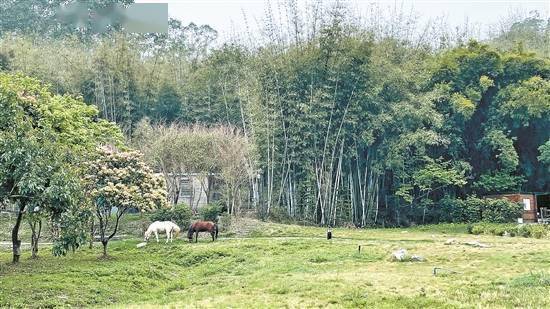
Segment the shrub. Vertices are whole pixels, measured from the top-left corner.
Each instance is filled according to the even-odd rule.
[[[476,235],[483,234],[490,235],[503,236],[506,232],[510,236],[528,237],[539,238],[544,238],[550,235],[550,226],[546,225],[532,224],[503,224],[483,222],[474,224],[473,224],[469,232]]]
[[[513,222],[522,215],[523,209],[522,204],[513,202],[503,199],[487,199],[483,201],[482,217],[484,221],[496,223],[502,223]]]
[[[484,225],[480,224],[475,224],[474,226],[473,224],[469,230],[470,233],[476,235],[484,234],[485,233],[485,229]]]
[[[220,231],[224,231],[224,232],[229,230],[231,226],[231,216],[227,215],[223,215],[219,216],[219,227]]]
[[[216,222],[218,221],[218,217],[221,213],[222,212],[222,208],[220,205],[216,204],[210,204],[203,207],[199,210],[200,216],[201,216],[203,220]]]
[[[522,225],[518,226],[516,235],[522,237],[529,237],[530,235],[530,231],[527,225]]]
[[[440,202],[442,209],[442,219],[447,222],[466,223],[470,223],[479,222],[481,219],[481,208],[484,201],[480,199],[475,197],[468,197],[466,200],[453,198],[445,197]]]
[[[537,224],[532,224],[534,225],[529,225],[530,235],[532,237],[539,239],[547,236],[548,234],[548,228],[545,227],[545,226]]]
[[[472,196],[470,196],[464,200],[460,199],[455,199],[447,197],[441,199],[440,204],[441,211],[440,220],[446,222],[450,222],[473,223],[483,221],[487,222],[500,223],[514,222],[522,213],[522,208],[521,204],[512,202],[504,199],[482,199]]]
[[[484,202],[483,200],[476,197],[470,196],[464,200],[462,212],[463,212],[463,218],[467,219],[466,220],[465,222],[477,222],[481,220],[482,218],[482,214],[483,210]]]
[[[439,211],[439,222],[463,222],[461,213],[459,211],[462,207],[462,200],[454,198],[448,196],[444,196],[439,202],[439,207],[435,208]]]
[[[280,223],[286,224],[290,224],[295,223],[293,219],[288,214],[285,208],[281,207],[273,207],[270,212],[269,216],[269,220]]]
[[[163,208],[158,210],[151,214],[150,219],[153,221],[173,221],[181,227],[187,227],[190,223],[192,215],[192,212],[189,206],[183,203],[175,205],[170,208]]]

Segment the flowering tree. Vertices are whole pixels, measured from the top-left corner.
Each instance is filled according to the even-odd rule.
[[[134,151],[120,151],[113,147],[104,147],[99,150],[99,156],[90,163],[86,179],[89,188],[88,193],[94,205],[94,211],[99,222],[99,230],[103,251],[103,257],[107,256],[107,244],[115,236],[119,226],[120,219],[128,210],[133,208],[144,212],[167,206],[166,192],[164,182],[160,177],[155,176],[150,168],[143,162],[141,153]]]
[[[42,220],[48,218],[55,227],[53,234],[64,238],[54,237],[54,253],[64,254],[64,250],[55,251],[56,248],[77,248],[81,239],[74,238],[71,231],[64,228],[84,217],[78,208],[82,203],[80,192],[80,163],[101,143],[121,143],[122,134],[115,124],[97,119],[98,110],[76,98],[51,94],[50,90],[37,80],[28,77],[0,72],[0,201],[3,206],[9,206],[16,218],[12,230],[13,263],[18,262],[21,254],[21,243],[19,231],[25,216],[31,226],[32,234],[31,242],[33,256],[37,255]],[[66,222],[66,218],[71,218],[71,222]],[[75,214],[68,217],[68,212]]]

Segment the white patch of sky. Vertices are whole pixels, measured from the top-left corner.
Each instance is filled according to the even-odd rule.
[[[467,23],[480,29],[479,35],[482,37],[501,21],[515,12],[525,15],[536,10],[541,18],[550,19],[550,0],[517,0],[513,1],[495,0],[408,0],[349,0],[340,2],[347,3],[358,15],[366,16],[373,5],[377,6],[390,13],[396,8],[408,13],[414,11],[420,22],[425,23],[431,20],[443,21],[450,27],[462,27]],[[280,10],[285,11],[277,6],[284,5],[285,0],[146,0],[136,0],[137,3],[169,3],[169,16],[180,20],[185,24],[192,22],[200,25],[207,24],[218,31],[222,40],[229,38],[235,33],[241,33],[247,30],[254,32],[262,27],[265,15],[270,5],[275,15]],[[300,6],[305,7],[309,0],[297,0]],[[332,0],[324,0],[325,4]]]

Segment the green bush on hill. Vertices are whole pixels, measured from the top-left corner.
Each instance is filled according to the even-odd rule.
[[[173,221],[181,227],[185,228],[189,226],[192,216],[192,212],[189,206],[183,203],[175,205],[170,208],[165,208],[159,209],[153,213],[152,213],[150,217],[151,221]]]
[[[203,207],[199,210],[200,215],[203,220],[217,222],[219,216],[222,212],[222,208],[220,205],[216,204],[210,204]]]

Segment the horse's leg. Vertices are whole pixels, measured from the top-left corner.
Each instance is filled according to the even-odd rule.
[[[199,232],[197,229],[195,238],[196,240],[196,244],[198,241],[198,236]]]
[[[211,237],[212,235],[212,240],[215,241],[214,237],[215,233],[213,230],[211,233],[210,231]]]
[[[167,236],[166,241],[166,243],[168,243],[170,238],[171,232],[167,227],[166,232],[166,238]]]
[[[159,242],[158,232],[156,230],[154,231],[157,243]]]

